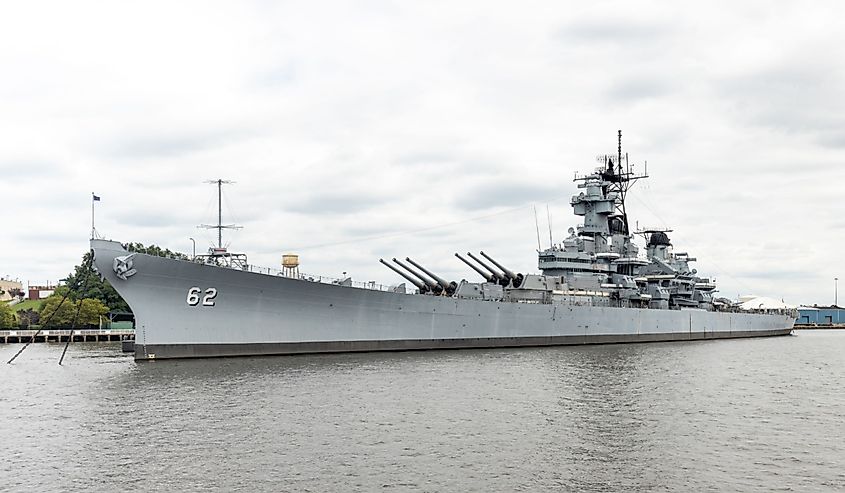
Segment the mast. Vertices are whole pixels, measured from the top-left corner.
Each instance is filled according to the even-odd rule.
[[[222,229],[239,229],[242,227],[231,223],[227,225],[222,224],[222,184],[233,184],[236,182],[222,179],[218,179],[216,180],[208,180],[204,183],[212,184],[216,184],[218,189],[218,221],[217,225],[207,225],[203,224],[198,227],[208,229],[217,229],[218,235],[218,249],[223,250],[222,241]]]
[[[222,180],[218,178],[217,182],[218,188],[218,223],[217,227],[218,231],[218,248],[222,248]]]
[[[617,164],[619,171],[618,175],[619,173],[620,177],[622,174],[621,159],[622,152],[621,154],[621,146],[622,132],[620,128],[618,131],[618,139],[617,160]]]
[[[608,190],[618,192],[619,200],[615,207],[621,215],[625,235],[630,235],[630,230],[625,204],[627,192],[634,184],[637,180],[648,177],[647,173],[637,174],[633,171],[628,159],[627,153],[625,154],[626,162],[624,170],[621,161],[623,156],[621,144],[622,136],[622,131],[618,129],[617,153],[615,167],[613,166],[612,157],[604,156],[605,161],[610,160],[609,173],[603,177],[609,182]]]
[[[620,182],[621,209],[625,235],[630,235],[628,220],[625,205],[625,197],[628,187],[623,187]],[[618,150],[617,161],[620,177],[623,175],[621,161],[622,154],[621,149],[622,132],[620,128],[618,131]],[[630,172],[625,174],[630,175]]]

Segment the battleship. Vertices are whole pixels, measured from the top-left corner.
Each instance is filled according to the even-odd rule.
[[[580,192],[569,201],[575,215],[583,219],[561,242],[537,251],[539,274],[516,273],[485,252],[453,255],[480,277],[475,281],[449,281],[410,258],[379,261],[403,281],[393,287],[299,274],[297,257],[287,255],[280,271],[250,265],[245,254],[229,252],[222,242],[222,214],[218,206],[217,247],[188,259],[164,258],[131,251],[119,242],[96,238],[91,239],[95,270],[127,301],[136,318],[135,360],[338,352],[513,347],[695,340],[790,335],[796,315],[792,310],[742,310],[730,300],[718,297],[715,281],[690,268],[695,259],[686,253],[674,252],[669,228],[630,229],[625,204],[627,193],[637,181],[648,177],[647,168],[640,174],[622,152],[620,130],[617,152],[599,157],[600,166],[586,175],[574,177]],[[643,253],[635,241],[638,235],[646,242]]]

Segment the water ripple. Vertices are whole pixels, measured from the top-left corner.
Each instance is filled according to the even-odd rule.
[[[828,491],[845,489],[845,453],[842,427],[845,404],[845,331],[803,331],[792,337],[723,341],[551,348],[328,355],[134,363],[113,345],[72,344],[65,367],[56,366],[61,345],[33,344],[15,364],[2,367],[0,439],[4,446],[0,470],[0,490],[21,491],[209,490],[292,491],[698,491]],[[0,346],[0,357],[7,359],[19,346]]]

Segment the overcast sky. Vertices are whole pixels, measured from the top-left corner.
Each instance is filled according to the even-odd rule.
[[[594,169],[596,155],[615,151],[617,128],[633,163],[648,161],[649,179],[636,184],[627,203],[633,225],[671,227],[674,248],[696,257],[699,274],[715,276],[723,296],[755,293],[797,303],[833,303],[834,276],[845,276],[843,190],[845,147],[845,3],[841,2],[393,2],[360,0],[345,2],[5,2],[0,9],[0,179],[4,221],[0,241],[0,274],[38,283],[62,279],[87,251],[92,191],[98,193],[97,229],[104,237],[161,246],[190,253],[192,236],[204,251],[216,237],[195,225],[216,222],[215,190],[203,180],[222,178],[238,182],[225,189],[224,222],[238,222],[245,229],[224,236],[233,249],[249,253],[251,263],[279,267],[281,253],[300,253],[303,272],[393,283],[400,279],[377,262],[379,257],[409,256],[450,279],[477,278],[453,253],[483,250],[515,271],[537,272],[534,206],[538,208],[543,246],[548,244],[546,206],[551,211],[554,242],[560,242],[577,222],[568,202],[576,190],[572,174]]]

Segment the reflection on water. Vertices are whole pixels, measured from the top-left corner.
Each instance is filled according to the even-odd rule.
[[[845,488],[842,424],[845,340],[844,331],[804,331],[793,337],[724,341],[522,349],[379,353],[168,361],[136,364],[113,345],[73,344],[65,367],[56,366],[61,345],[32,345],[15,364],[0,369],[5,385],[0,397],[4,418],[0,427],[5,457],[0,463],[0,484],[17,490],[220,489],[339,491],[388,489],[434,491],[534,491],[555,488],[573,491],[667,490],[833,490]],[[4,362],[19,346],[0,346]]]

